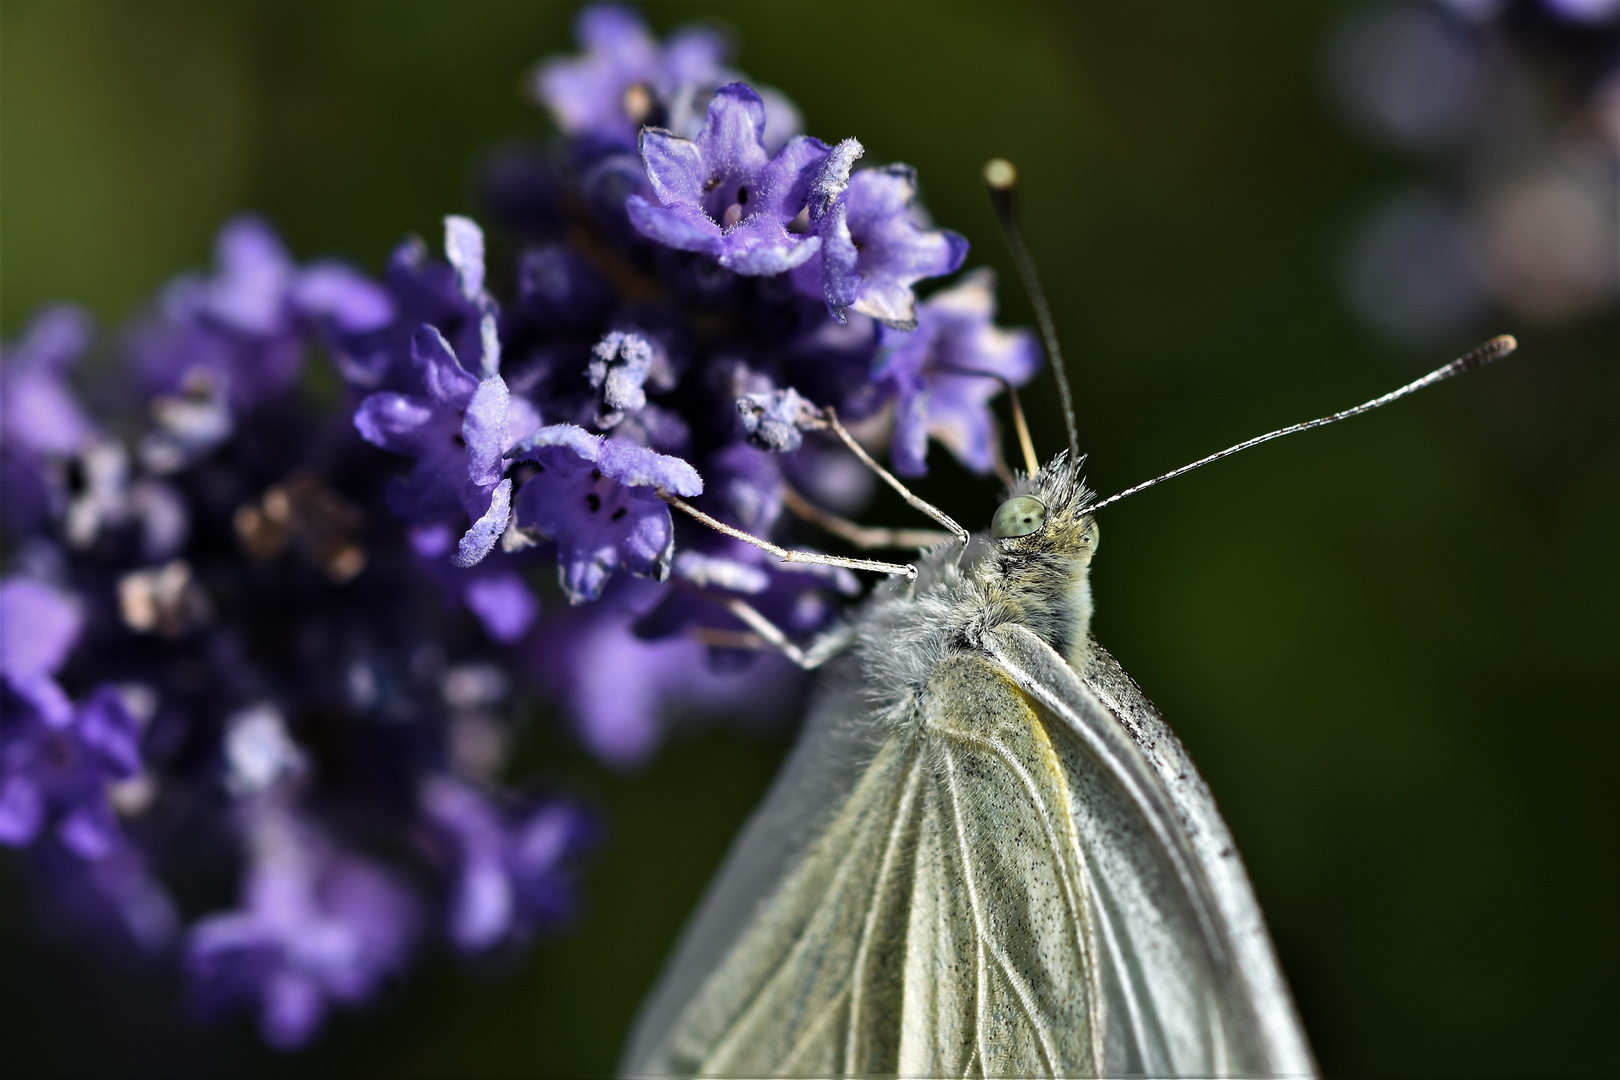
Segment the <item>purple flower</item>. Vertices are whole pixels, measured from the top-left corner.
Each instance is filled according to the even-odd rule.
[[[45,309],[32,319],[20,342],[0,351],[0,438],[8,448],[19,448],[47,457],[61,458],[71,455],[92,435],[94,428],[67,383],[67,371],[90,344],[92,330],[88,316],[77,308],[63,306]]]
[[[724,36],[698,27],[677,32],[662,49],[636,14],[620,6],[601,4],[583,8],[575,23],[575,35],[586,54],[580,57],[551,59],[540,67],[535,77],[536,96],[547,106],[561,131],[594,144],[632,146],[643,123],[657,123],[682,129],[682,120],[693,111],[693,96],[728,79],[723,65],[728,49]]]
[[[801,265],[821,247],[821,239],[789,232],[787,226],[805,206],[810,187],[831,149],[819,140],[799,135],[790,141],[772,158],[764,146],[765,108],[758,94],[744,84],[734,83],[720,89],[709,106],[706,126],[692,141],[665,129],[647,128],[641,133],[640,150],[658,205],[632,194],[625,205],[631,221],[643,235],[668,247],[711,255],[724,267],[747,276],[774,275]]]
[[[40,581],[15,575],[0,582],[0,676],[20,688],[50,677],[62,666],[77,640],[82,627],[82,615],[76,599]]]
[[[551,690],[563,700],[584,744],[607,764],[628,769],[645,763],[656,750],[667,728],[683,719],[722,715],[736,723],[762,725],[782,722],[793,716],[792,700],[800,688],[799,672],[784,659],[768,655],[744,671],[715,671],[707,661],[708,648],[691,636],[672,636],[653,641],[640,639],[631,632],[632,623],[665,591],[644,582],[627,582],[598,604],[552,622],[535,638],[534,665]]]
[[[589,843],[594,831],[588,818],[578,807],[562,802],[500,801],[460,781],[441,776],[425,781],[421,794],[422,810],[434,833],[448,848],[454,867],[448,921],[448,935],[457,948],[470,952],[484,951],[506,941],[521,941],[535,930],[564,921],[573,911],[572,863]]]
[[[782,479],[778,457],[747,443],[737,442],[724,447],[707,459],[706,470],[710,476],[703,502],[704,508],[723,520],[759,535],[769,535],[782,511]]]
[[[600,274],[581,256],[560,245],[548,245],[526,251],[519,261],[517,287],[520,312],[547,330],[576,330],[594,326],[607,317],[613,305],[612,293]]]
[[[514,459],[534,462],[539,467],[517,495],[518,523],[558,542],[559,582],[572,604],[595,600],[616,568],[661,579],[667,575],[675,538],[668,507],[659,497],[659,490],[690,498],[703,491],[702,479],[688,463],[630,443],[594,435],[572,424],[544,427],[510,451]]]
[[[778,452],[792,452],[803,444],[803,432],[817,426],[821,414],[793,388],[780,389],[744,395],[736,400],[739,425],[751,444],[760,449]]]
[[[819,289],[834,317],[843,322],[849,309],[868,315],[896,329],[907,330],[917,327],[913,285],[920,280],[952,273],[960,268],[968,249],[967,240],[952,230],[931,229],[916,202],[916,173],[910,166],[896,165],[849,174],[850,166],[862,147],[848,139],[826,160],[811,196],[811,219],[815,234],[821,238]],[[810,274],[815,268],[807,266],[800,276]]]
[[[493,313],[485,313],[482,322],[482,354],[479,378],[466,371],[441,333],[431,325],[420,326],[411,343],[423,393],[412,395],[390,392],[373,393],[362,402],[353,419],[363,438],[386,450],[415,458],[417,463],[409,478],[391,489],[390,500],[396,512],[410,521],[423,522],[454,515],[458,507],[472,519],[452,560],[459,566],[472,566],[488,555],[506,527],[511,507],[511,481],[504,478],[506,449],[535,430],[540,417],[524,399],[513,398],[498,372],[500,351]]]
[[[63,710],[64,698],[42,702],[37,683],[32,695],[8,679],[0,688],[0,843],[21,847],[32,844],[49,825],[66,848],[85,859],[97,859],[109,853],[121,834],[108,797],[109,783],[136,775],[140,768],[137,724],[114,689],[103,687],[78,706]]]
[[[0,349],[0,520],[14,533],[26,532],[61,507],[62,496],[47,463],[72,456],[90,440],[95,430],[67,383],[67,371],[89,344],[91,329],[88,317],[76,307],[53,307],[36,314],[18,343]]]
[[[339,850],[329,838],[283,805],[257,800],[244,807],[246,840],[250,853],[241,909],[204,917],[189,932],[185,952],[185,968],[196,1004],[207,1013],[244,1006],[257,1009],[264,1039],[279,1049],[298,1049],[315,1035],[333,1004],[359,1004],[373,995],[384,980],[404,966],[421,920],[415,898],[399,880],[372,863]]]
[[[407,535],[413,552],[422,562],[426,571],[453,599],[465,605],[478,619],[488,637],[499,644],[512,644],[523,637],[540,613],[540,604],[515,567],[512,556],[498,550],[475,566],[464,568],[452,564],[451,556],[457,545],[456,533],[446,525],[436,523],[412,527]]]
[[[890,458],[897,473],[920,476],[926,472],[927,441],[931,437],[944,444],[966,466],[979,474],[989,471],[994,462],[996,430],[988,402],[1003,389],[1000,380],[973,373],[988,373],[1020,386],[1040,368],[1041,354],[1033,336],[1023,331],[1007,331],[995,326],[994,276],[985,269],[966,276],[959,284],[931,296],[919,309],[916,331],[884,331],[885,355],[873,377],[897,394],[896,419]]]
[[[77,641],[82,617],[73,599],[35,580],[14,577],[0,584],[0,843],[18,847],[29,846],[51,825],[65,848],[86,860],[104,857],[121,835],[108,796],[109,783],[136,775],[141,767],[138,724],[114,689],[102,686],[76,707],[53,679]]]
[[[450,342],[457,355],[475,356],[481,349],[481,319],[490,307],[490,299],[481,289],[469,296],[463,288],[470,275],[449,262],[434,260],[422,239],[412,236],[392,250],[385,271],[386,290],[397,316],[392,323],[373,333],[343,335],[330,342],[337,367],[348,384],[361,391],[414,389],[419,381],[411,350],[412,337],[422,324],[433,325]],[[450,218],[446,218],[446,248],[448,253],[464,257],[469,245],[452,243]],[[482,281],[482,266],[470,277]]]
[[[302,364],[305,333],[319,328],[337,335],[365,334],[386,326],[393,318],[393,302],[379,286],[339,263],[321,263],[300,271],[270,228],[260,220],[243,216],[225,224],[215,242],[216,273],[182,278],[168,288],[155,315],[138,328],[130,342],[133,359],[150,392],[170,396],[202,381],[219,388],[238,415],[284,392],[296,378]]]

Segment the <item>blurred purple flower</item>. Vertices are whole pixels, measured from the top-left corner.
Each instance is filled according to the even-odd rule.
[[[831,150],[822,141],[801,135],[789,141],[773,158],[764,145],[765,108],[758,94],[741,82],[722,87],[709,105],[707,123],[694,141],[657,127],[643,130],[639,146],[658,205],[632,194],[625,205],[631,221],[643,235],[666,246],[711,255],[724,267],[745,276],[775,275],[806,262],[821,246],[821,239],[790,232],[787,227],[805,206],[816,171]]]
[[[607,283],[587,261],[565,247],[553,244],[527,250],[519,261],[517,286],[518,308],[521,314],[546,330],[578,330],[593,326],[606,318],[613,306],[613,295]]]
[[[296,1049],[314,1037],[333,1004],[361,1004],[375,993],[384,980],[405,966],[421,916],[412,893],[389,872],[341,850],[313,825],[270,798],[244,804],[244,829],[249,858],[241,908],[203,918],[187,934],[184,964],[194,1002],[207,1014],[241,1007],[256,1008],[264,1040],[279,1049]]]
[[[675,557],[672,579],[681,587],[672,590],[633,626],[638,637],[654,640],[700,628],[744,634],[749,628],[723,607],[722,602],[729,594],[743,600],[791,637],[802,642],[829,626],[848,600],[861,594],[860,581],[846,568],[819,565],[782,563],[754,547],[728,540],[719,554],[686,549]],[[743,667],[762,654],[758,648],[747,650],[714,639],[708,642],[723,667]]]
[[[92,329],[88,315],[76,307],[60,306],[44,309],[32,319],[19,342],[0,350],[0,438],[8,448],[19,448],[47,457],[64,457],[73,454],[95,430],[67,382],[68,371],[90,344]]]
[[[37,682],[25,688],[8,677],[0,687],[0,842],[15,847],[29,846],[49,827],[67,849],[85,859],[101,858],[112,850],[121,833],[108,796],[109,783],[136,775],[141,767],[138,726],[115,690],[103,686],[77,707],[63,708],[67,701],[53,685]]]
[[[1484,316],[1489,304],[1482,280],[1482,248],[1467,219],[1435,191],[1415,189],[1397,193],[1377,205],[1360,224],[1345,254],[1341,272],[1344,292],[1353,310],[1378,334],[1406,344],[1437,343],[1468,331]]]
[[[723,520],[760,535],[769,535],[782,511],[782,477],[779,462],[776,456],[747,443],[737,442],[725,446],[708,459],[706,469],[709,476],[702,505],[711,513]]]
[[[599,603],[547,623],[534,642],[533,669],[563,701],[582,741],[595,755],[613,767],[630,768],[644,764],[657,749],[669,727],[685,718],[725,716],[731,723],[759,725],[780,722],[791,715],[791,703],[801,687],[800,671],[778,656],[767,655],[744,671],[715,670],[707,661],[708,648],[693,637],[677,635],[649,642],[631,633],[632,623],[666,591],[642,582],[627,582],[628,588],[619,589]]]
[[[596,600],[616,567],[662,580],[667,574],[675,542],[669,507],[658,497],[659,490],[690,498],[704,490],[701,478],[688,463],[630,443],[597,436],[571,424],[544,427],[509,452],[514,459],[534,462],[539,470],[524,483],[517,496],[517,523],[558,542],[559,582],[572,604]]]
[[[512,644],[524,636],[540,613],[540,603],[517,570],[514,557],[498,550],[476,565],[464,569],[452,563],[451,556],[457,545],[456,532],[447,525],[432,523],[412,527],[408,533],[410,546],[425,570],[454,601],[465,605],[478,619],[488,637],[499,644]]]
[[[1413,4],[1359,9],[1349,13],[1331,35],[1325,67],[1330,89],[1347,119],[1373,140],[1400,148],[1435,150],[1458,140],[1479,117],[1486,83],[1486,55],[1478,31],[1436,6]]]
[[[92,438],[94,427],[67,382],[68,371],[91,342],[90,318],[78,308],[61,306],[44,309],[32,319],[19,341],[0,348],[0,524],[16,535],[33,528],[61,506],[62,497],[48,464],[72,456]]]
[[[1024,331],[1008,331],[995,326],[994,276],[988,269],[972,273],[953,286],[934,295],[919,307],[916,331],[884,331],[886,354],[873,376],[897,395],[895,428],[890,456],[896,472],[917,476],[926,473],[927,440],[931,437],[944,444],[968,469],[985,474],[994,466],[996,427],[988,402],[1002,390],[1002,382],[979,372],[1005,379],[1019,387],[1039,370],[1043,357],[1032,335]]]
[[[539,929],[560,924],[572,914],[574,906],[572,867],[580,853],[589,845],[595,830],[582,809],[564,802],[503,802],[460,781],[439,775],[424,782],[421,797],[422,810],[435,835],[449,847],[453,870],[448,932],[453,945],[466,952],[485,951],[504,942],[523,940]]]
[[[220,388],[233,412],[242,414],[283,393],[297,377],[303,360],[305,334],[323,329],[338,335],[363,334],[385,327],[393,318],[393,305],[385,291],[362,275],[338,263],[319,263],[300,271],[270,228],[257,218],[241,217],[227,223],[216,238],[214,275],[182,277],[167,289],[156,313],[137,329],[130,342],[131,356],[150,393],[171,396],[202,380]]]
[[[723,35],[700,27],[678,31],[662,48],[636,13],[618,5],[600,4],[582,8],[575,22],[575,38],[585,51],[584,56],[554,58],[540,66],[533,80],[536,94],[564,133],[581,138],[588,145],[633,146],[643,123],[681,128],[683,119],[693,111],[693,96],[730,78],[723,65],[729,46]]]

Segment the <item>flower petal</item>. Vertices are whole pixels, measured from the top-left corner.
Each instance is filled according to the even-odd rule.
[[[639,139],[639,148],[649,181],[660,203],[666,206],[682,203],[696,204],[701,201],[710,172],[697,143],[660,128],[644,128]]]
[[[435,326],[423,323],[413,334],[411,342],[412,356],[420,374],[425,388],[435,401],[458,408],[465,407],[477,389],[478,381],[461,365],[449,343]]]
[[[485,257],[484,237],[480,227],[469,218],[455,215],[445,217],[445,249],[447,258],[456,272],[458,285],[462,294],[469,303],[478,304],[484,301]]]
[[[725,232],[718,260],[721,265],[745,276],[768,276],[785,272],[803,264],[821,248],[821,237],[796,235],[788,232],[784,225],[762,213],[745,221]]]
[[[625,211],[634,228],[645,237],[668,247],[718,256],[722,246],[722,229],[695,203],[684,203],[655,207],[639,195],[630,195],[625,202]]]
[[[491,490],[489,508],[467,531],[460,540],[457,551],[452,560],[455,565],[465,568],[477,564],[491,552],[506,527],[510,516],[512,484],[510,478],[501,481]]]

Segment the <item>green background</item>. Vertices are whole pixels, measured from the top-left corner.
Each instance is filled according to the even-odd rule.
[[[1614,314],[1572,330],[1498,322],[1522,339],[1517,358],[1354,423],[1269,446],[1109,510],[1094,574],[1098,635],[1164,710],[1212,784],[1245,857],[1322,1066],[1331,1073],[1561,1074],[1612,1071],[1616,996],[1616,537],[1620,535],[1620,324]],[[985,157],[1003,153],[1021,165],[1027,230],[1057,307],[1094,486],[1108,493],[1252,434],[1365,399],[1448,359],[1466,340],[1419,354],[1388,349],[1362,334],[1335,295],[1335,253],[1360,210],[1413,175],[1413,165],[1358,144],[1324,104],[1318,61],[1337,8],[1282,1],[1217,5],[671,4],[649,12],[659,29],[713,15],[738,32],[741,68],[790,94],[817,136],[860,136],[871,158],[916,164],[934,217],[974,241],[970,262],[1001,268],[1006,322],[1028,322],[976,178]],[[206,263],[217,223],[243,206],[270,214],[301,257],[341,253],[373,271],[404,232],[436,236],[443,213],[472,210],[470,163],[491,141],[545,129],[517,92],[517,78],[538,56],[569,49],[570,7],[531,3],[7,3],[0,11],[0,314],[8,338],[40,301],[74,297],[116,323],[170,274]],[[378,1007],[338,1016],[317,1048],[290,1058],[260,1048],[247,1021],[201,1029],[184,1022],[169,978],[111,966],[34,930],[18,858],[0,857],[0,1073],[574,1075],[609,1071],[631,1014],[729,837],[768,781],[785,744],[713,731],[681,737],[640,775],[612,775],[563,750],[554,766],[607,810],[613,833],[587,878],[588,910],[577,930],[496,971],[433,958]],[[993,488],[940,467],[925,490],[977,526],[995,506]],[[1029,400],[1045,453],[1062,444],[1052,393]]]

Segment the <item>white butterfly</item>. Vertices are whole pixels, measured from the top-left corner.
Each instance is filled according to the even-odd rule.
[[[637,1021],[620,1068],[628,1076],[919,1076],[1310,1075],[1316,1068],[1232,837],[1185,750],[1135,683],[1090,636],[1089,566],[1097,547],[1096,511],[1120,498],[1262,441],[1348,418],[1509,354],[1517,344],[1504,335],[1404,387],[1350,410],[1260,436],[1097,503],[1078,477],[1073,420],[1050,318],[1010,211],[1011,165],[992,161],[986,174],[1043,330],[1069,424],[1071,450],[1037,472],[1015,400],[1014,411],[1030,472],[995,514],[989,536],[972,537],[874,463],[828,411],[827,426],[911,502],[957,533],[910,566],[826,557],[826,561],[908,575],[878,588],[842,633],[804,654],[741,601],[729,604],[760,636],[811,667],[832,655],[798,747],[727,858]],[[683,512],[795,562],[812,559],[739,532],[666,495]]]
[[[1303,1074],[1314,1070],[1311,1057],[1231,837],[1185,751],[1135,684],[1087,634],[1091,603],[1086,576],[1098,536],[1085,491],[1062,456],[998,512],[994,536],[975,540],[962,567],[955,542],[929,553],[916,580],[882,587],[854,621],[854,650],[829,667],[800,745],[728,858],[636,1026],[624,1063],[626,1075],[936,1075]]]

